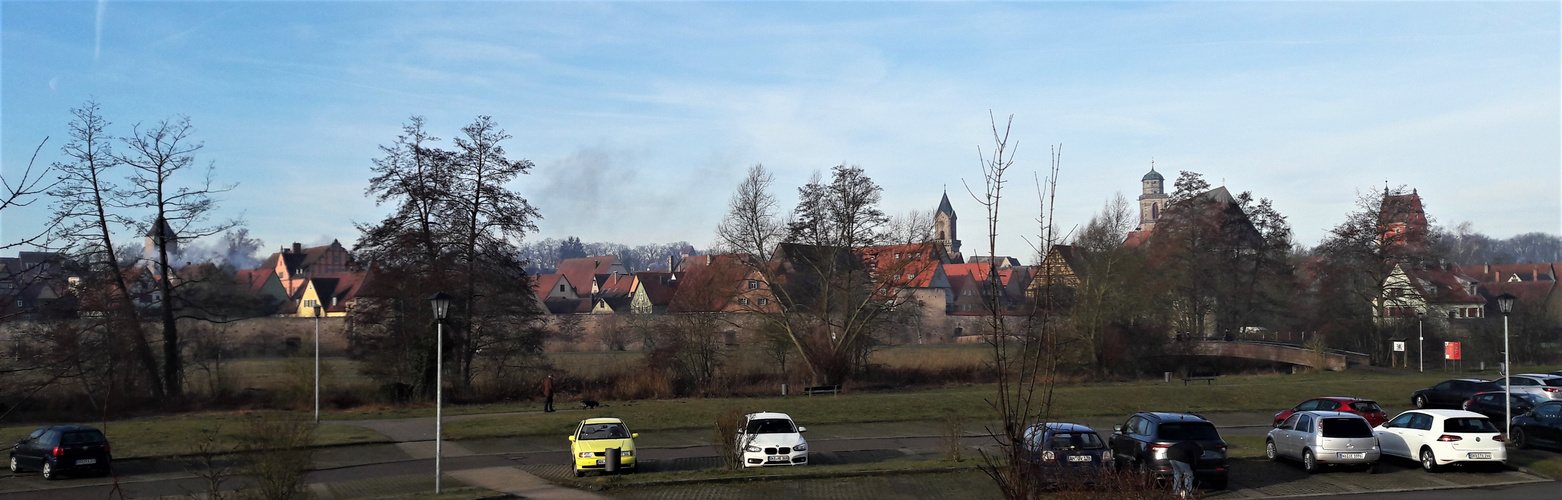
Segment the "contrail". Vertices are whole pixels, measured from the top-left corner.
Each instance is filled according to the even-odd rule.
[[[99,0],[97,5],[95,29],[94,61],[98,60],[101,52],[101,48],[102,34],[107,0]]]

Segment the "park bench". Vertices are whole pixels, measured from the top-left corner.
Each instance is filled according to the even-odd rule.
[[[1181,378],[1185,386],[1190,382],[1197,381],[1205,381],[1208,385],[1212,385],[1213,381],[1218,378],[1218,374],[1210,372],[1192,372]]]
[[[805,395],[810,396],[818,394],[827,394],[834,395],[839,394],[841,387],[840,385],[829,385],[825,386],[818,386],[805,388],[803,392]]]

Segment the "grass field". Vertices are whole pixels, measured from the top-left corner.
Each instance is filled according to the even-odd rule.
[[[1394,375],[1357,371],[1280,375],[1225,376],[1212,385],[1165,384],[1159,381],[1077,385],[1056,388],[1053,418],[1123,415],[1145,410],[1212,412],[1277,411],[1316,396],[1351,396],[1369,398],[1395,406],[1407,405],[1410,393],[1449,377],[1441,373]],[[804,424],[820,424],[940,420],[951,412],[974,422],[996,419],[986,400],[994,395],[992,386],[969,386],[905,392],[853,394],[825,397],[682,399],[615,402],[595,414],[623,418],[642,431],[707,428],[719,412],[731,408],[747,411],[785,411]],[[451,439],[564,434],[580,419],[579,415],[540,414],[485,417],[448,423],[444,429]]]
[[[108,422],[106,426],[101,422],[78,422],[103,429],[113,447],[113,454],[116,459],[178,456],[193,453],[192,447],[206,434],[216,432],[219,451],[227,451],[235,448],[246,429],[246,420],[254,418],[306,418],[302,415],[274,413],[248,414],[225,413],[206,415],[191,415],[176,417],[159,417]],[[315,441],[316,446],[384,442],[389,441],[386,437],[374,431],[354,426],[331,424],[322,424],[316,432]],[[0,427],[0,443],[12,443],[34,430],[37,426]]]

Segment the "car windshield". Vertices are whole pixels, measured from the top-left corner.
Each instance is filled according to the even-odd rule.
[[[1531,405],[1535,405],[1547,400],[1548,399],[1534,394],[1522,394],[1516,393],[1511,395],[1516,401],[1530,404]]]
[[[600,423],[596,424],[586,424],[582,426],[577,439],[582,440],[625,439],[630,437],[629,433],[623,425],[618,423]]]
[[[1455,433],[1494,433],[1498,432],[1494,424],[1488,418],[1450,418],[1444,421],[1444,432]]]
[[[1324,418],[1321,424],[1323,437],[1346,438],[1369,438],[1375,436],[1365,420],[1358,418]]]
[[[61,438],[61,445],[76,445],[97,444],[105,442],[104,436],[98,431],[93,430],[89,431],[81,431],[64,433]]]
[[[788,419],[755,419],[748,422],[747,434],[784,434],[797,433],[792,421]]]
[[[1213,425],[1207,422],[1183,422],[1179,423],[1164,423],[1159,426],[1160,432],[1159,438],[1163,440],[1219,440],[1220,436]]]
[[[1354,410],[1361,413],[1378,412],[1382,411],[1381,407],[1376,403],[1372,401],[1359,401],[1350,404],[1350,407]]]
[[[1057,433],[1052,436],[1050,443],[1049,449],[1054,450],[1090,450],[1101,449],[1105,447],[1104,443],[1100,439],[1098,435],[1094,433]]]

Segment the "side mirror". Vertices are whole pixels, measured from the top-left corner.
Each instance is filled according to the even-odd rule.
[[[573,442],[574,441],[576,440],[576,436],[572,435],[570,435],[569,437],[568,435],[568,440]]]
[[[1285,422],[1283,421],[1276,421],[1272,424],[1272,428],[1279,428]]]
[[[639,436],[639,434],[637,433],[632,433],[631,436],[633,438],[638,438]]]
[[[807,432],[807,428],[805,427],[799,426],[799,433]]]
[[[1114,425],[1113,427],[1114,433],[1118,433],[1119,434],[1123,432],[1123,426],[1121,425]]]

